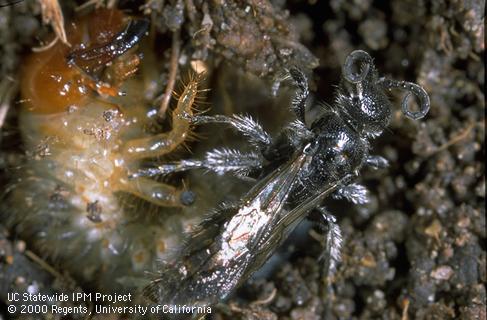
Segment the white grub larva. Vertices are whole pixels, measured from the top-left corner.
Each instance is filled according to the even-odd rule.
[[[180,240],[177,235],[182,233],[185,218],[195,219],[179,209],[193,202],[192,192],[150,178],[129,176],[139,169],[145,158],[157,159],[174,150],[192,136],[191,128],[188,118],[194,111],[193,105],[198,93],[199,76],[193,77],[185,84],[183,92],[179,95],[177,107],[172,111],[171,130],[157,134],[146,132],[152,120],[148,115],[149,105],[145,100],[143,82],[135,71],[141,61],[133,45],[122,54],[115,50],[102,51],[133,21],[117,10],[103,8],[70,24],[67,34],[71,49],[60,42],[45,51],[33,54],[24,62],[21,78],[21,93],[23,102],[19,111],[19,127],[27,157],[21,169],[11,173],[12,181],[2,197],[0,208],[0,216],[18,237],[24,238],[36,252],[89,287],[103,292],[130,291],[147,283],[147,271],[153,270],[158,260],[167,258],[171,248]],[[83,55],[88,51],[100,54],[99,60],[107,59],[110,63],[98,79],[91,74],[99,71],[95,62],[87,61]]]

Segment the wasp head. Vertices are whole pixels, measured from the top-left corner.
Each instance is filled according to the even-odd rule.
[[[426,92],[421,86],[409,82],[380,78],[371,57],[367,52],[360,50],[356,50],[349,54],[343,66],[343,74],[339,89],[337,100],[338,111],[341,117],[345,120],[361,134],[371,137],[375,137],[381,134],[391,119],[392,105],[386,94],[386,89],[397,88],[404,90],[408,92],[402,103],[402,111],[406,116],[415,120],[424,117],[428,111],[430,104],[429,97]],[[410,111],[408,104],[408,99],[412,93],[419,99],[419,111]]]
[[[343,66],[343,73],[342,80],[339,87],[339,93],[337,97],[337,105],[340,116],[356,129],[360,133],[369,136],[378,136],[389,123],[391,116],[391,110],[392,106],[383,89],[379,82],[378,73],[369,54],[364,51],[356,50],[349,54]]]

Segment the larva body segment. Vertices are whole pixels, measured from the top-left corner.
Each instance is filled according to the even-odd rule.
[[[192,101],[197,94],[199,78],[195,78],[186,85],[177,107],[172,114],[172,129],[166,133],[152,134],[146,131],[153,120],[144,95],[143,81],[133,74],[140,60],[132,48],[119,56],[115,56],[104,70],[98,70],[95,62],[88,64],[66,58],[78,48],[85,48],[105,46],[115,38],[124,40],[122,30],[128,19],[120,11],[104,9],[72,23],[67,33],[73,48],[68,48],[59,43],[49,50],[34,54],[26,61],[21,80],[23,104],[19,113],[19,127],[27,156],[25,166],[12,174],[14,180],[3,196],[0,217],[41,256],[53,264],[61,267],[82,282],[102,292],[131,291],[147,283],[147,271],[151,271],[157,260],[166,260],[170,254],[168,250],[179,242],[179,235],[193,217],[177,208],[191,204],[193,200],[192,192],[145,177],[130,177],[130,173],[138,171],[144,158],[161,156],[175,149],[191,134],[189,119],[193,111]],[[138,141],[139,146],[148,149],[147,141],[158,141],[169,148],[133,156],[128,150],[133,141]],[[111,94],[124,91],[123,95]]]

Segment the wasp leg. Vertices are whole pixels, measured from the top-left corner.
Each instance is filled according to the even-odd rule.
[[[262,166],[262,158],[257,154],[252,152],[248,153],[241,153],[240,151],[231,149],[215,149],[215,150],[208,152],[203,160],[194,160],[190,159],[164,164],[154,168],[142,169],[130,175],[130,178],[135,178],[145,176],[165,175],[171,173],[191,170],[194,169],[205,169],[221,175],[226,173],[231,172],[240,177],[245,177],[250,173],[261,168]]]
[[[172,207],[177,207],[190,205],[195,201],[195,196],[193,192],[186,190],[177,188],[163,183],[140,177],[140,178],[125,180],[121,182],[117,187],[118,190],[130,193],[135,195],[159,206]]]
[[[345,199],[355,204],[364,204],[369,202],[368,191],[363,185],[353,183],[339,188],[333,195],[334,198],[339,199]]]
[[[230,116],[218,115],[213,116],[195,116],[191,118],[191,123],[196,125],[208,123],[221,123],[228,124],[231,126],[247,138],[253,147],[262,150],[267,146],[271,145],[272,141],[270,135],[263,129],[261,125],[250,116],[248,115],[234,115]]]
[[[375,169],[381,169],[386,168],[390,165],[389,164],[388,160],[380,156],[377,156],[369,155],[366,160],[366,165],[367,165]]]
[[[323,267],[322,272],[325,283],[326,297],[325,301],[327,301],[326,312],[331,312],[331,304],[334,297],[334,292],[332,284],[333,277],[337,270],[337,266],[341,259],[342,236],[340,227],[336,222],[336,218],[323,207],[318,207],[316,210],[320,213],[323,219],[321,223],[322,227],[326,230],[324,237],[326,242],[325,247],[320,259],[323,259]]]
[[[295,150],[300,148],[300,146],[305,144],[314,138],[314,133],[306,127],[304,123],[296,119],[288,124],[285,128],[274,140],[273,144],[261,151],[264,158],[270,162],[275,162],[279,163],[281,161],[289,158],[293,154]]]
[[[0,82],[0,129],[2,128],[7,115],[9,109],[13,103],[11,102],[15,97],[18,88],[17,83],[14,82],[11,77],[7,76]]]
[[[324,264],[324,275],[330,278],[336,272],[337,266],[341,259],[341,253],[342,237],[341,230],[339,226],[336,221],[336,218],[323,207],[319,207],[315,209],[321,214],[323,219],[322,223],[325,228],[326,232],[325,237],[326,242],[325,249],[323,253],[320,257],[320,259],[323,259]]]
[[[294,68],[289,69],[289,73],[292,79],[294,84],[299,88],[295,93],[291,103],[292,109],[295,113],[297,117],[301,122],[305,123],[305,112],[306,102],[308,98],[309,94],[308,80],[307,79],[303,72],[298,69],[293,67]]]
[[[243,177],[248,176],[248,174],[262,167],[262,158],[257,154],[252,152],[246,153],[242,153],[238,150],[228,149],[215,149],[207,153],[205,157],[205,168],[221,175],[228,172],[232,172],[238,176]]]
[[[308,141],[314,137],[314,133],[306,127],[306,126],[303,122],[299,120],[295,120],[290,123],[285,129],[286,136],[287,136],[291,144],[295,147],[299,146]]]

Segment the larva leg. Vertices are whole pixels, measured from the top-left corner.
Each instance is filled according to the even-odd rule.
[[[106,74],[107,80],[113,87],[118,87],[126,80],[136,73],[138,69],[139,63],[140,65],[140,60],[139,56],[135,54],[130,54],[132,55],[124,56],[114,61],[112,67],[108,69]]]
[[[251,153],[242,153],[238,150],[226,149],[215,149],[215,150],[208,152],[203,160],[197,160],[189,159],[170,163],[166,163],[154,168],[142,169],[131,175],[132,178],[146,176],[165,175],[170,173],[186,171],[194,169],[205,169],[220,174],[232,172],[241,177],[246,177],[249,173],[262,167],[262,159],[258,154],[250,152]]]
[[[122,152],[128,157],[133,159],[137,159],[162,156],[174,150],[186,140],[191,134],[191,126],[190,119],[193,115],[193,106],[199,91],[197,86],[202,77],[198,76],[194,79],[191,79],[178,100],[178,104],[172,114],[172,129],[168,132],[147,137],[130,140],[124,145]]]
[[[111,66],[106,73],[103,81],[97,80],[87,73],[80,70],[83,83],[96,92],[101,95],[115,97],[123,94],[118,89],[125,80],[137,72],[140,59],[135,53],[115,60],[113,61]]]
[[[130,179],[125,181],[118,186],[118,190],[128,192],[157,205],[161,206],[172,207],[185,206],[190,205],[195,201],[195,196],[193,192],[186,190],[177,188],[160,182],[154,181],[150,179],[139,177],[140,178]]]

